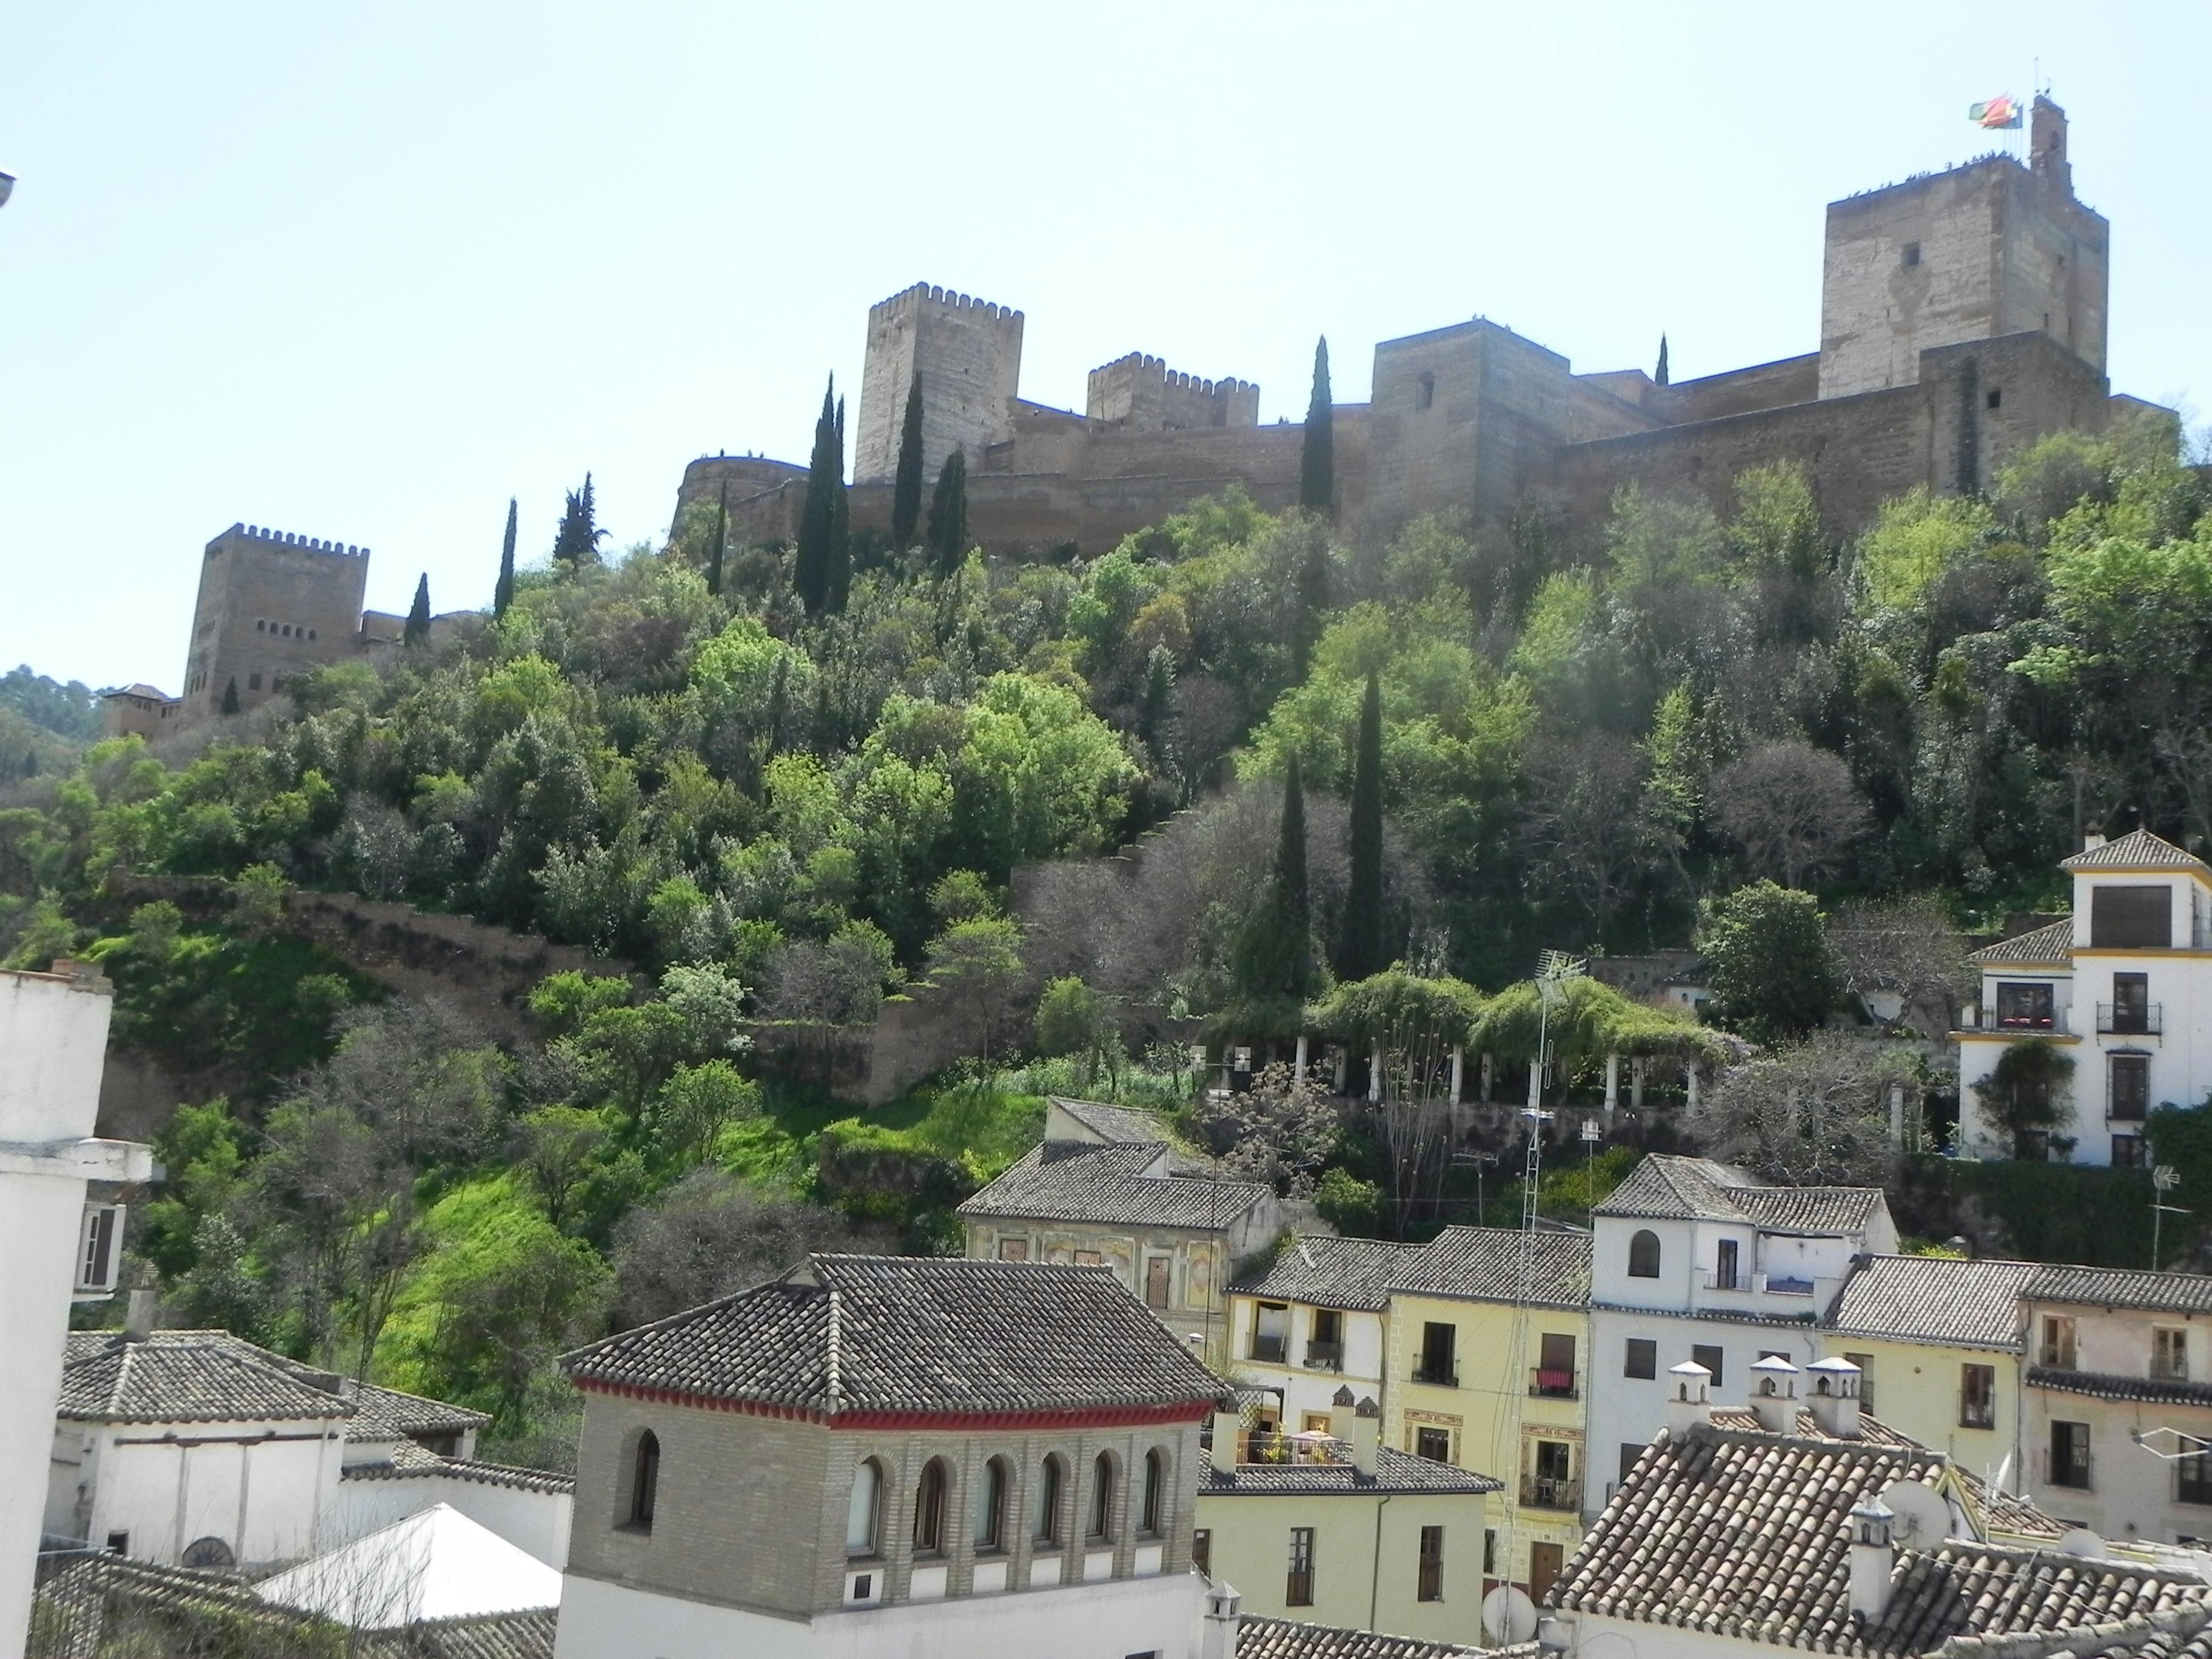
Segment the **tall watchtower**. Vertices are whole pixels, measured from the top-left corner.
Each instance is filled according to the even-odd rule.
[[[855,482],[886,481],[895,477],[908,388],[917,370],[922,381],[924,478],[933,480],[946,456],[956,447],[964,448],[975,463],[986,446],[1012,436],[1012,404],[1018,392],[1024,322],[1023,313],[926,284],[918,284],[870,308],[854,464]]]
[[[219,714],[228,688],[234,680],[241,712],[276,696],[287,678],[338,659],[353,648],[360,627],[370,550],[236,523],[209,543],[204,552],[181,701],[181,724],[192,725]]]
[[[2106,367],[2109,228],[2106,220],[2076,199],[2072,190],[2064,112],[2039,95],[2033,110],[2029,166],[2000,155],[1830,204],[1827,211],[1818,396],[1824,398],[1917,382],[1922,350],[2023,332],[2043,332],[2101,373]]]

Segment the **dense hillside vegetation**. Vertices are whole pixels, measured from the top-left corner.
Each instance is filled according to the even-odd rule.
[[[2212,833],[2212,520],[2169,428],[2147,423],[2106,439],[2053,438],[1975,500],[1902,499],[1852,545],[1828,544],[1802,477],[1776,468],[1739,477],[1730,513],[1625,493],[1600,541],[1580,544],[1541,499],[1498,532],[1424,520],[1383,541],[1233,496],[1206,501],[1099,556],[1014,562],[854,547],[809,611],[789,548],[723,548],[711,513],[690,514],[670,546],[602,560],[586,522],[479,628],[299,679],[283,717],[171,769],[134,739],[93,744],[69,775],[15,781],[0,810],[0,952],[16,966],[89,952],[117,981],[118,1039],[182,1073],[235,1062],[232,1097],[182,1109],[161,1139],[172,1180],[135,1240],[185,1316],[484,1404],[518,1437],[547,1420],[549,1356],[613,1317],[650,1317],[825,1238],[941,1246],[950,1205],[1035,1138],[1042,1087],[1083,1088],[1180,1106],[1191,1083],[1173,1050],[1132,1060],[1112,1032],[1114,998],[1265,1030],[1269,1006],[1393,1054],[1395,1088],[1431,1088],[1440,1032],[1515,1055],[1534,1048],[1524,980],[1540,946],[1626,952],[1700,938],[1741,987],[1723,1017],[1762,1042],[1813,1026],[1856,970],[1820,909],[1887,905],[1883,938],[1943,936],[1933,975],[1955,971],[1956,933],[2058,898],[2053,864],[2084,830],[2148,826],[2199,844]],[[472,915],[632,962],[652,985],[566,973],[539,988],[534,1043],[507,1048],[287,936],[286,886],[331,887]],[[850,1024],[917,976],[967,987],[977,1067],[860,1122],[823,1096],[756,1076],[743,1026],[757,1017]],[[1342,1127],[1279,1079],[1261,1122],[1188,1121],[1224,1149],[1265,1143],[1265,1171],[1352,1224],[1433,1225],[1459,1199],[1437,1152],[1382,1120]],[[1577,1064],[1622,1051],[1726,1060],[1745,1050],[1592,989],[1576,1007]],[[1811,1161],[1774,1142],[1753,1101],[1717,1090],[1745,1157],[1810,1179],[1862,1170],[1875,1136],[1834,1136]],[[118,874],[221,878],[229,908],[214,915],[121,898]],[[82,722],[24,674],[9,677],[0,716]],[[1103,855],[1152,830],[1141,879],[1102,897]],[[887,1156],[919,1172],[904,1188],[863,1190],[849,1172]],[[1794,1089],[1790,1050],[1742,1072]],[[1022,916],[1011,915],[1014,872],[1039,865]]]

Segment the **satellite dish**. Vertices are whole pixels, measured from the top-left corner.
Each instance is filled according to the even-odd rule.
[[[1881,1501],[1896,1515],[1892,1534],[1899,1543],[1921,1549],[1932,1549],[1944,1542],[1951,1534],[1950,1509],[1942,1496],[1921,1481],[1901,1478],[1882,1492]]]
[[[2087,1528],[2076,1527],[2066,1530],[2058,1540],[2056,1548],[2058,1553],[2076,1558],[2100,1559],[2108,1553],[2106,1540],[2097,1533]]]
[[[1502,1584],[1486,1594],[1480,1607],[1485,1633],[1493,1641],[1507,1646],[1526,1642],[1534,1636],[1537,1625],[1537,1613],[1530,1597],[1518,1588]]]

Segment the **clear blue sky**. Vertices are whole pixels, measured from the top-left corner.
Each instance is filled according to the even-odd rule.
[[[2043,5],[1200,5],[570,3],[98,3],[15,7],[0,41],[0,167],[21,179],[0,219],[0,662],[94,683],[179,683],[201,546],[235,520],[374,547],[369,603],[403,610],[422,570],[439,610],[487,603],[508,496],[520,497],[523,553],[543,556],[566,488],[594,471],[604,523],[621,543],[665,534],[683,465],[718,448],[804,459],[824,373],[857,391],[866,306],[922,279],[1025,311],[1024,395],[1079,408],[1089,368],[1137,349],[1194,374],[1257,380],[1265,421],[1303,411],[1313,337],[1330,336],[1340,398],[1364,397],[1373,342],[1483,313],[1595,369],[1650,364],[1664,329],[1680,379],[1814,348],[1823,206],[1830,198],[1959,161],[1989,145],[1963,118],[1969,100],[2028,88],[2034,58],[2071,118],[2076,188],[2113,222],[2111,368],[2115,387],[2202,411],[2212,390],[2206,98],[2212,7]]]

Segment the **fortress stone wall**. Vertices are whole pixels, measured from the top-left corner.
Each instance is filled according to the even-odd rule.
[[[228,686],[235,682],[241,711],[255,708],[279,693],[286,678],[336,660],[352,648],[362,616],[369,554],[368,549],[237,523],[205,544],[181,699],[180,721],[194,725],[219,713]]]
[[[1817,351],[1666,386],[1637,369],[1577,374],[1567,358],[1481,317],[1376,345],[1370,403],[1334,408],[1337,507],[1344,521],[1381,532],[1423,512],[1459,511],[1478,527],[1504,526],[1533,489],[1560,492],[1576,524],[1594,528],[1622,484],[1702,494],[1723,508],[1735,475],[1748,465],[1792,460],[1812,474],[1832,536],[1861,529],[1882,500],[1918,483],[1940,491],[1978,490],[2027,445],[2061,428],[2100,428],[2114,403],[2105,379],[2108,227],[2073,195],[2063,112],[2038,99],[2028,165],[1996,155],[1830,205]],[[927,477],[957,444],[969,454],[970,533],[981,545],[1009,554],[1073,546],[1089,555],[1232,483],[1272,509],[1296,501],[1303,428],[1257,423],[1258,387],[1237,380],[1198,380],[1134,352],[1091,372],[1082,414],[1019,396],[1020,313],[920,284],[871,309],[853,523],[886,528],[906,391],[918,371],[923,385]],[[794,533],[805,483],[802,466],[714,456],[686,469],[677,509],[728,490],[737,536],[784,540]]]

